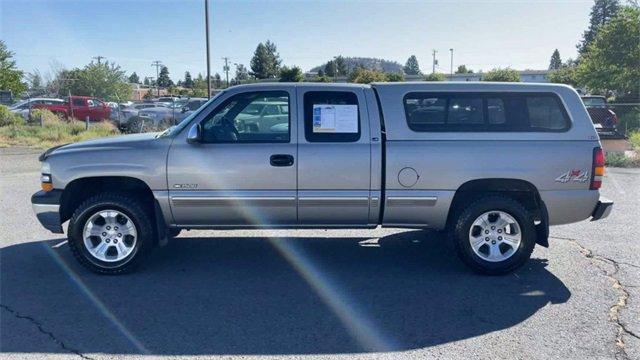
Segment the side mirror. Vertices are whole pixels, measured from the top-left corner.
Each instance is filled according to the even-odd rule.
[[[201,125],[198,123],[192,126],[189,130],[187,136],[187,142],[191,144],[199,143],[201,141],[202,137],[202,129]]]

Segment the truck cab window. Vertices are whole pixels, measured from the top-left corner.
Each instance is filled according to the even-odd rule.
[[[289,98],[287,93],[282,91],[263,91],[237,94],[218,106],[203,122],[203,142],[208,143],[242,143],[289,142],[290,138],[289,121],[290,123],[288,112],[283,114],[275,114],[264,111],[265,107],[272,106],[289,107]]]
[[[309,91],[304,94],[304,113],[305,135],[306,140],[310,142],[355,142],[359,140],[361,135],[360,115],[357,94],[347,91]]]

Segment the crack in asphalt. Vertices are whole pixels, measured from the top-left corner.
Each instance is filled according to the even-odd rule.
[[[48,336],[52,341],[58,345],[63,349],[68,352],[72,353],[78,356],[83,359],[94,360],[94,359],[90,357],[85,355],[78,350],[70,347],[66,345],[63,341],[57,338],[56,335],[49,331],[45,330],[42,323],[30,316],[22,315],[15,310],[6,305],[0,304],[0,307],[10,313],[15,317],[19,319],[26,320],[35,325],[39,332]]]
[[[612,287],[618,294],[618,299],[616,303],[609,308],[609,320],[616,324],[617,332],[615,340],[615,344],[617,349],[616,355],[616,359],[622,359],[626,360],[630,358],[626,351],[625,347],[624,336],[627,335],[640,339],[640,335],[627,328],[620,318],[620,313],[622,309],[626,308],[631,296],[625,287],[615,275],[620,271],[620,264],[636,267],[640,267],[635,265],[617,261],[608,257],[596,254],[591,250],[579,243],[576,239],[550,236],[552,238],[568,241],[578,247],[582,255],[591,260],[592,264],[613,282]],[[612,266],[614,270],[611,272],[599,265],[596,261],[602,262]]]

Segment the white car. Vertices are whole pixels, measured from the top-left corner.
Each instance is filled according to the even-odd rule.
[[[61,104],[65,102],[63,99],[51,98],[33,98],[24,100],[14,104],[11,106],[9,108],[11,112],[18,114],[26,120],[28,119],[29,115],[30,108],[35,105],[43,104],[48,105]]]

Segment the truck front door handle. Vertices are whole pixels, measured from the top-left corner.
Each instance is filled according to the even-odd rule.
[[[270,162],[271,166],[282,167],[292,166],[294,163],[294,158],[292,155],[284,154],[275,154],[270,156]]]

